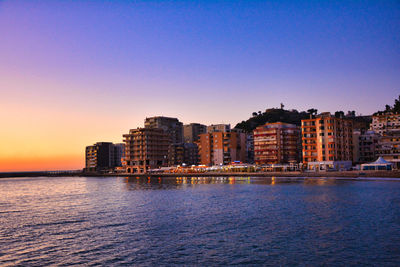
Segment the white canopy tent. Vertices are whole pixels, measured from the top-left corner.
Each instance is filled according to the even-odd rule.
[[[376,161],[369,163],[361,164],[361,169],[364,170],[391,170],[393,166],[393,163],[387,161],[381,157],[379,157]]]

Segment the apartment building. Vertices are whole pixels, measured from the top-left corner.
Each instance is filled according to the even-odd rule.
[[[122,166],[122,162],[124,161],[125,155],[125,144],[123,143],[116,143],[118,144],[114,144],[114,152],[113,159],[114,157],[115,166],[118,167]]]
[[[198,143],[198,149],[200,164],[207,165],[225,165],[229,164],[234,161],[246,162],[246,136],[244,133],[234,132],[217,131],[215,132],[201,134]]]
[[[230,132],[231,130],[231,125],[229,124],[214,124],[207,126],[207,133],[218,132]]]
[[[180,144],[173,144],[169,146],[168,157],[168,165],[171,166],[186,165],[188,166],[193,165],[197,165],[198,163],[198,148],[196,144],[194,143],[184,143]]]
[[[400,114],[398,113],[387,112],[385,113],[380,113],[372,116],[372,122],[370,126],[370,130],[374,131],[376,133],[380,134],[381,136],[385,135],[389,133],[400,132]]]
[[[144,173],[151,169],[168,166],[168,150],[171,143],[171,137],[164,130],[157,128],[139,128],[135,129],[131,129],[128,134],[123,135],[125,146],[125,155],[126,173]]]
[[[274,123],[267,123],[264,125],[258,127],[253,131],[254,135],[254,157],[255,163],[259,165],[270,164],[277,164],[298,163],[300,159],[299,157],[300,147],[300,129],[296,126],[297,125],[279,122]]]
[[[302,132],[302,141],[303,163],[306,164],[309,169],[314,169],[318,168],[319,170],[334,169],[350,169],[353,158],[353,128],[351,120],[341,118],[337,118],[326,112],[306,120],[302,120],[301,124]]]
[[[102,171],[111,170],[122,165],[121,161],[124,155],[124,144],[114,144],[110,142],[98,142],[93,145],[86,147],[85,152],[85,172],[97,172]]]
[[[380,136],[373,131],[369,131],[363,132],[359,130],[353,130],[353,162],[358,163],[365,163],[375,161],[377,157],[375,152],[379,137]]]
[[[381,157],[387,161],[388,161],[395,164],[395,168],[400,169],[400,132],[394,131],[396,132],[387,133],[383,136],[380,136],[377,143],[375,153],[376,153],[376,157]]]
[[[198,165],[199,163],[198,157],[199,159],[198,151],[198,147],[196,143],[184,143],[184,163],[189,166],[192,165]]]
[[[247,160],[247,162],[253,164],[255,162],[254,159],[254,136],[253,132],[246,134],[246,150],[247,156],[246,154]]]
[[[198,141],[199,137],[200,134],[208,132],[207,131],[207,127],[208,126],[197,123],[192,123],[184,125],[183,126],[184,138],[184,142],[187,143],[193,143],[197,141]]]
[[[160,116],[155,116],[157,117],[150,117],[145,119],[145,123],[144,124],[145,128],[149,128],[153,129],[158,128],[164,130],[169,136],[173,144],[183,143],[183,123],[178,120],[177,118],[173,118]]]

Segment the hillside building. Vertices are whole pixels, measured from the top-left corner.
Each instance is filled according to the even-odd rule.
[[[388,112],[387,113],[383,113],[377,114],[372,117],[372,122],[369,129],[380,135],[383,136],[387,134],[397,133],[400,132],[400,114],[396,113]]]

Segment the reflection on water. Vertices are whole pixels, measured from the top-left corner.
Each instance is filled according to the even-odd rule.
[[[236,176],[228,177],[224,176],[218,177],[219,176],[211,177],[184,177],[186,176],[178,177],[156,177],[152,176],[146,177],[141,177],[125,177],[125,180],[128,190],[164,189],[183,188],[188,186],[192,186],[206,184],[228,184],[232,185],[237,184],[251,184],[268,185],[289,184],[300,183],[304,185],[338,185],[344,182],[340,179],[324,178],[304,178],[282,177],[240,177]],[[355,179],[346,179],[347,182]]]
[[[211,177],[156,177],[152,178],[120,177],[76,177],[48,178],[0,179],[0,265],[22,266],[73,265],[100,265],[105,266],[128,265],[151,266],[198,265],[260,265],[283,266],[347,265],[400,266],[400,183],[387,180],[371,181],[337,178],[303,178]]]

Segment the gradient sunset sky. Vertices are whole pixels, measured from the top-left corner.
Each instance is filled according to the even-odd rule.
[[[132,128],[143,126],[144,117],[160,115],[176,117],[184,123],[197,122],[205,124],[218,123],[236,123],[248,118],[252,112],[285,104],[285,108],[303,110],[316,107],[319,111],[353,110],[366,115],[384,109],[385,104],[391,104],[400,93],[400,1],[63,1],[0,1],[0,171],[75,169],[84,167],[84,147],[99,141],[122,142],[122,135]]]

